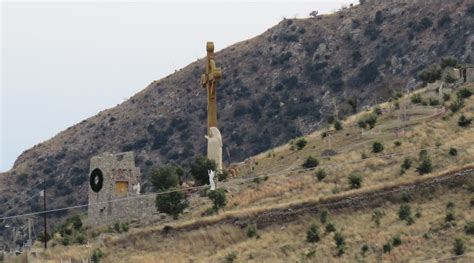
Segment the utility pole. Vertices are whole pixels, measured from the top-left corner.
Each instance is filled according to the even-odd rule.
[[[44,219],[44,248],[46,251],[47,247],[47,240],[48,242],[47,233],[47,225],[46,202],[46,193],[45,180],[43,180],[43,205],[44,211],[43,215]]]

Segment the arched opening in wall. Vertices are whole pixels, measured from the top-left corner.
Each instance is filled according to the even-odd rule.
[[[128,191],[129,182],[127,181],[116,181],[115,184],[114,191],[117,196],[123,196],[127,195]]]

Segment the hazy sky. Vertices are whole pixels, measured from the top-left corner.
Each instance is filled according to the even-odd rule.
[[[150,82],[165,76],[205,55],[205,43],[209,40],[214,41],[217,50],[260,34],[284,18],[305,17],[313,10],[318,10],[320,14],[332,12],[357,0],[314,0],[310,2],[190,2],[117,2],[109,1],[87,2],[0,2],[1,16],[0,125],[0,171],[8,170],[21,152],[51,137],[70,126],[107,108],[112,107],[146,87]]]

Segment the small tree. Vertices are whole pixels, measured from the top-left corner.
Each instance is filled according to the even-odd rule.
[[[317,170],[315,176],[316,174],[317,179],[320,181],[322,181],[326,176],[327,175],[325,170],[322,168],[321,168]]]
[[[173,192],[158,194],[156,197],[155,204],[158,211],[162,213],[166,213],[171,215],[175,218],[177,218],[179,214],[183,212],[185,208],[187,208],[189,204],[186,198],[185,193],[178,191]],[[170,188],[171,191],[179,189],[177,188]]]
[[[308,242],[313,243],[318,242],[320,239],[320,234],[319,227],[315,224],[311,224],[309,229],[308,229],[306,234],[306,238]]]
[[[453,244],[453,253],[456,255],[463,255],[465,250],[465,246],[464,241],[460,238],[456,238]]]
[[[373,153],[379,153],[383,151],[384,149],[384,147],[382,143],[377,141],[373,143],[372,147]]]
[[[222,208],[225,207],[226,203],[227,203],[225,190],[221,188],[218,188],[218,189],[211,191],[208,193],[208,197],[210,198],[213,203],[213,209],[216,213],[217,212]]]
[[[361,175],[357,173],[352,173],[349,177],[349,184],[352,189],[355,189],[360,188],[362,183],[363,179]]]
[[[319,165],[319,161],[314,157],[310,155],[311,156],[308,156],[306,160],[303,164],[302,166],[305,168],[311,168],[315,167]]]
[[[216,171],[217,166],[214,160],[210,160],[204,157],[200,156],[197,156],[193,161],[190,166],[190,170],[191,174],[194,178],[196,183],[196,185],[204,185],[209,184],[209,179],[208,170],[212,170]]]

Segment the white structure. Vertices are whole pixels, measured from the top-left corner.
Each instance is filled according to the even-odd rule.
[[[216,166],[217,172],[222,172],[222,139],[221,134],[217,127],[211,127],[210,130],[210,136],[205,136],[208,141],[207,155],[208,159],[213,160],[216,162],[217,168]]]
[[[211,170],[208,170],[209,180],[211,188],[211,190],[215,190],[216,187],[215,186],[214,175],[215,177],[215,171]]]

